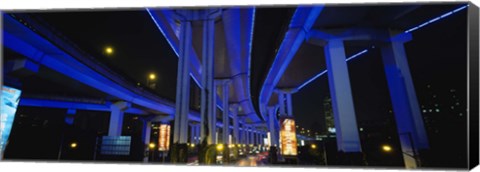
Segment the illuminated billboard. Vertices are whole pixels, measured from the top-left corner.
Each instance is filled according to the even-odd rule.
[[[169,150],[170,142],[169,143],[170,137],[170,125],[166,124],[161,124],[159,128],[159,133],[158,150],[161,151],[167,151]]]
[[[17,108],[20,98],[21,91],[17,89],[5,86],[3,86],[0,98],[1,98],[0,107],[0,159],[2,159],[4,150],[5,150],[6,144],[9,137],[12,126]]]
[[[131,141],[131,136],[103,136],[102,139],[101,152],[99,152],[103,155],[130,155]]]
[[[297,143],[295,127],[295,121],[291,118],[284,117],[280,119],[280,138],[281,150],[281,154],[285,156],[296,156],[297,154]]]

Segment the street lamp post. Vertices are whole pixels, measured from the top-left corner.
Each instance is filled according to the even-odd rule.
[[[150,160],[153,161],[154,161],[154,155],[155,147],[156,147],[155,143],[151,143],[147,146],[149,147],[149,152]]]
[[[155,89],[156,84],[155,82],[156,78],[157,78],[155,73],[151,73],[148,75],[147,82],[147,86],[152,89]]]

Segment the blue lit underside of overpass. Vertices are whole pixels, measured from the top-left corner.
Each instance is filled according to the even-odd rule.
[[[6,48],[24,56],[36,64],[44,66],[100,91],[112,96],[116,97],[124,101],[130,102],[144,108],[152,110],[163,114],[167,114],[173,117],[175,110],[175,104],[158,97],[154,96],[150,93],[146,93],[143,91],[130,89],[125,85],[120,84],[111,79],[115,77],[104,73],[100,73],[95,69],[81,62],[64,50],[71,48],[67,43],[57,46],[50,40],[37,34],[39,32],[48,32],[50,31],[40,30],[33,31],[7,14],[3,14],[4,22],[3,41]],[[66,108],[101,111],[110,111],[108,104],[98,104],[42,99],[25,98],[20,100],[20,106],[46,107],[49,108]],[[191,110],[189,114],[189,119],[196,121],[200,121],[200,113]],[[148,113],[138,108],[132,108],[126,111],[128,113],[143,115]],[[54,37],[52,32],[49,38],[59,39],[58,37]],[[223,126],[221,122],[217,122],[217,126],[221,127]]]
[[[288,65],[294,56],[294,53],[290,52],[295,52],[300,46],[302,42],[301,39],[305,39],[303,35],[295,35],[287,33],[281,45],[273,63],[271,68],[270,68],[266,79],[262,86],[259,99],[260,103],[261,113],[264,114],[266,113],[262,105],[266,105],[272,95],[276,85],[279,81],[283,74],[286,70]],[[417,25],[412,27],[409,29],[404,31],[404,33],[411,33],[417,30],[446,18],[456,13],[468,8],[468,4],[454,9]],[[321,11],[320,8],[318,13],[308,13],[309,8],[303,8],[299,7],[296,12],[290,23],[290,28],[292,28],[293,24],[298,22],[305,18],[316,19]],[[302,83],[295,88],[295,91],[299,91],[307,85],[311,83],[322,76],[328,72],[326,69],[321,71],[317,74]],[[367,48],[352,55],[347,58],[346,61],[349,62],[354,59],[358,58],[367,53],[368,53],[369,49],[374,48],[373,46]],[[313,21],[305,20],[303,28],[304,30],[308,30],[313,24],[314,20]],[[298,41],[291,41],[295,39]]]
[[[250,99],[250,81],[251,53],[253,36],[253,32],[255,13],[255,7],[242,9],[232,8],[228,11],[223,13],[229,13],[228,19],[223,18],[223,20],[229,20],[233,21],[226,24],[230,26],[227,30],[225,36],[226,46],[230,60],[234,62],[230,64],[232,74],[231,78],[241,75],[246,74],[248,79],[241,83],[236,81],[233,87],[238,97],[241,97],[241,101],[237,102],[246,113],[243,114],[249,116],[253,122],[260,122],[267,118],[260,113],[259,115],[254,109],[252,101]],[[147,9],[146,10],[157,27],[178,57],[179,55],[179,26],[175,24],[173,10],[169,9]],[[196,82],[199,87],[202,88],[201,81],[201,63],[197,54],[192,46],[190,51],[191,69],[192,69],[190,75]],[[223,103],[219,95],[217,95],[217,107],[223,111]],[[248,36],[247,41],[242,41],[243,38],[239,36],[244,33]],[[243,27],[238,20],[239,19],[246,21]],[[246,57],[240,55],[243,50],[247,53]],[[240,9],[245,11],[240,13]],[[244,71],[240,69],[247,69]],[[241,43],[240,45],[235,43]]]

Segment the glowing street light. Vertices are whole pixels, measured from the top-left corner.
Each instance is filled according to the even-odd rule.
[[[391,152],[392,151],[392,147],[389,145],[383,145],[382,148],[383,151],[386,152]]]
[[[107,55],[112,55],[114,53],[114,49],[111,47],[109,46],[105,48],[104,51]]]
[[[76,146],[78,146],[76,142],[74,142],[70,144],[70,148],[74,149],[78,147]]]
[[[149,146],[150,149],[154,149],[156,145],[154,143],[150,143]]]
[[[316,149],[318,147],[314,144],[312,144],[311,147],[312,149]]]
[[[149,73],[147,79],[147,86],[152,89],[155,89],[156,87],[156,79],[157,77],[155,73]]]
[[[155,80],[156,79],[156,75],[154,73],[150,73],[149,76],[150,81],[151,80]]]
[[[219,151],[223,151],[224,147],[224,145],[222,144],[218,144],[216,147],[217,150]]]

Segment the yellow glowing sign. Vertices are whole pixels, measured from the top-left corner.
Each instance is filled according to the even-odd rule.
[[[286,155],[295,156],[297,155],[297,143],[295,127],[295,121],[292,119],[288,118],[284,118],[280,120],[281,124],[280,135],[281,147],[281,151],[282,155]]]
[[[167,151],[169,150],[169,146],[170,142],[169,143],[170,137],[170,125],[166,124],[161,124],[159,128],[159,135],[158,150],[161,151]]]

